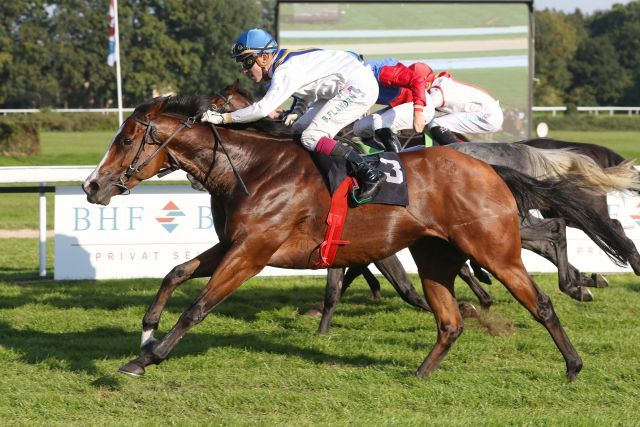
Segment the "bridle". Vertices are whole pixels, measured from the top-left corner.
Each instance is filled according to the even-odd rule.
[[[211,106],[212,110],[221,113],[230,112],[226,109],[231,103],[232,97],[233,99],[233,94],[229,94],[228,96],[223,95],[221,92],[218,92],[213,95],[216,97],[218,97],[223,100],[223,104],[219,106],[215,105]]]
[[[126,120],[131,119],[145,126],[146,130],[136,154],[126,171],[121,174],[118,183],[113,184],[122,191],[121,195],[125,195],[130,194],[130,190],[126,185],[129,181],[131,177],[141,172],[172,140],[179,132],[186,128],[191,128],[196,121],[199,115],[188,117],[181,122],[181,126],[172,133],[166,141],[160,142],[156,141],[153,135],[154,129],[157,126],[153,120],[143,120],[133,115]],[[224,153],[229,161],[233,171],[241,186],[245,194],[249,197],[250,193],[230,157],[215,126],[212,123],[210,126],[215,142],[219,143]],[[165,150],[171,162],[171,166],[158,171],[157,176],[162,177],[181,168],[178,160],[173,156],[169,150]],[[151,145],[159,145],[158,149],[151,154],[148,158],[138,165],[142,153],[146,144]],[[152,142],[146,141],[149,136]]]
[[[130,193],[130,189],[126,185],[129,181],[131,177],[141,172],[172,140],[179,132],[186,128],[191,128],[193,124],[196,120],[196,116],[189,117],[185,120],[181,122],[181,126],[172,133],[168,139],[163,142],[157,142],[152,134],[157,126],[155,122],[151,120],[143,120],[133,115],[127,118],[133,120],[146,127],[145,133],[139,146],[136,154],[126,171],[120,175],[119,182],[114,185],[122,190],[121,194],[126,195]],[[162,169],[157,173],[158,177],[162,177],[176,170],[180,169],[180,164],[170,151],[166,150],[172,164],[170,167]],[[147,144],[160,146],[148,158],[138,165],[142,153]],[[150,136],[151,142],[146,141]]]

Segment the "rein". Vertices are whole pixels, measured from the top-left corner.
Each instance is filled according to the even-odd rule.
[[[150,134],[153,141],[151,133],[155,126],[155,122],[151,121],[144,121],[136,117],[132,116],[130,118],[139,123],[147,127],[145,133],[135,156],[128,168],[119,178],[119,182],[114,185],[123,190],[122,195],[128,195],[130,191],[126,184],[132,176],[141,172],[143,168],[147,166],[172,140],[180,131],[187,127],[191,128],[195,121],[195,117],[190,117],[181,123],[181,127],[174,131],[167,140],[159,144],[155,140],[148,145],[159,145],[158,149],[151,154],[146,160],[139,165],[137,164],[147,142],[147,138]],[[167,149],[167,152],[174,166],[160,170],[157,175],[161,177],[179,169],[180,164],[171,153]]]
[[[154,121],[150,120],[146,121],[134,116],[130,116],[129,118],[147,127],[145,133],[135,156],[128,168],[120,177],[119,182],[114,185],[122,190],[122,195],[129,195],[130,191],[126,184],[131,177],[141,172],[174,138],[179,133],[186,128],[191,128],[196,121],[197,116],[192,116],[181,122],[181,126],[172,133],[167,140],[161,143],[156,142],[152,133],[156,125]],[[246,195],[250,197],[250,193],[231,159],[215,126],[212,124],[210,126],[215,142],[219,143],[231,166],[233,171],[243,190]],[[173,163],[172,167],[160,170],[157,174],[158,177],[162,177],[176,170],[180,169],[180,162],[173,156],[169,150],[165,150]],[[153,145],[159,145],[158,149],[152,153],[149,157],[138,166],[139,160],[146,144]],[[149,135],[153,142],[146,142]],[[225,105],[230,101],[230,97],[225,100]]]

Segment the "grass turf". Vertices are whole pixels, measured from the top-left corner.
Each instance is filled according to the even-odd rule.
[[[595,290],[595,303],[578,303],[559,293],[554,276],[537,276],[538,283],[552,298],[559,316],[586,365],[575,383],[566,382],[563,360],[547,333],[498,283],[489,289],[496,303],[481,321],[468,318],[464,332],[438,370],[423,381],[412,375],[432,346],[437,332],[431,315],[406,306],[383,282],[383,299],[374,301],[359,278],[337,309],[331,332],[325,336],[316,334],[318,319],[300,314],[323,297],[324,280],[319,278],[260,278],[249,281],[181,341],[167,362],[148,368],[146,377],[137,380],[114,373],[118,367],[137,354],[140,320],[159,285],[159,280],[52,282],[17,282],[0,273],[0,360],[3,376],[0,386],[0,413],[5,424],[102,424],[363,425],[568,425],[634,425],[640,422],[638,411],[640,368],[638,364],[640,325],[636,308],[640,302],[640,287],[634,275],[611,275],[611,288]],[[205,283],[199,279],[177,289],[162,319],[160,334],[165,333]],[[470,292],[458,283],[459,300],[471,300]]]

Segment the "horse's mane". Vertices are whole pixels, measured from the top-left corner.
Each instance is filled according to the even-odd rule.
[[[162,108],[156,112],[159,114],[166,113],[180,114],[188,117],[197,116],[201,114],[209,108],[211,104],[211,96],[195,95],[180,95],[165,97],[158,97],[136,107],[135,112],[146,113],[153,107],[161,103],[165,102]],[[244,130],[255,130],[276,138],[284,138],[291,139],[293,134],[291,129],[283,125],[282,122],[269,119],[262,119],[255,122],[245,123],[236,123],[223,126],[233,129]],[[251,95],[241,94],[248,97]]]
[[[223,126],[231,129],[244,130],[254,130],[268,135],[275,138],[283,138],[290,139],[294,136],[291,128],[284,126],[282,122],[269,119],[262,119],[257,121],[248,123],[235,123]]]
[[[251,93],[244,89],[237,86],[236,85],[235,92],[247,99],[248,101],[252,103],[255,102],[255,97]]]
[[[162,108],[156,113],[170,113],[184,115],[190,117],[199,115],[205,111],[210,107],[210,101],[211,97],[194,94],[192,95],[180,95],[165,97],[157,97],[135,108],[135,112],[146,113],[153,107],[160,103],[165,102]]]

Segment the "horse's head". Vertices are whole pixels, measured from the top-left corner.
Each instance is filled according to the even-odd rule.
[[[234,83],[226,87],[215,95],[211,100],[211,104],[220,112],[231,112],[248,106],[253,103],[253,97],[239,88],[239,82],[237,79]]]
[[[164,170],[175,170],[181,166],[171,153],[168,146],[174,136],[186,127],[193,125],[194,117],[201,113],[209,104],[198,97],[169,97],[155,99],[151,102],[137,107],[131,116],[124,121],[114,137],[104,157],[82,186],[89,202],[107,205],[113,196],[126,193],[140,182],[153,176]],[[187,115],[189,119],[175,114]]]

